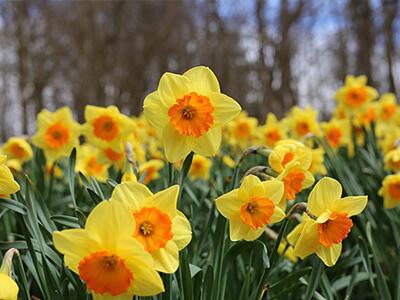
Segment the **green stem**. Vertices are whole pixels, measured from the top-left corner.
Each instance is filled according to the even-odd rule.
[[[24,299],[28,300],[30,299],[28,282],[27,279],[26,274],[24,269],[22,260],[21,255],[17,255],[17,260],[18,262],[17,267],[18,267],[22,282],[22,287],[24,298]]]
[[[287,226],[289,222],[289,218],[287,217],[286,217],[279,231],[279,233],[274,245],[274,246],[269,258],[270,264],[269,268],[264,270],[263,274],[258,286],[258,293],[256,299],[262,299],[263,296],[266,291],[267,282],[269,273],[270,271],[273,267],[275,263],[279,246],[286,230]]]

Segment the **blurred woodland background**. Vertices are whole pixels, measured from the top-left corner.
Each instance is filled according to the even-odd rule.
[[[71,107],[79,120],[83,120],[83,109],[86,104],[107,105],[116,104],[124,113],[138,115],[142,110],[142,103],[145,95],[156,88],[160,77],[166,71],[181,73],[194,65],[208,65],[217,74],[223,91],[240,102],[244,108],[263,122],[267,112],[271,111],[281,116],[293,105],[312,105],[320,110],[321,115],[327,114],[334,104],[334,93],[347,74],[366,74],[370,82],[381,92],[391,91],[400,95],[400,5],[398,0],[193,0],[155,1],[62,1],[38,0],[34,1],[0,1],[0,141],[15,134],[28,134],[34,131],[36,114],[43,108],[54,109],[63,105]]]

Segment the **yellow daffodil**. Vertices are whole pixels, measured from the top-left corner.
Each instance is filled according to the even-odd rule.
[[[391,150],[385,155],[384,160],[385,164],[385,168],[394,172],[399,172],[400,170],[400,148],[395,148],[397,149]]]
[[[301,139],[305,137],[310,134],[313,134],[319,137],[320,133],[320,128],[317,119],[317,111],[309,107],[302,109],[296,106],[292,108],[290,115],[291,119],[291,133],[293,138],[297,139]]]
[[[268,147],[272,147],[279,141],[287,138],[286,129],[286,127],[281,123],[277,120],[276,116],[272,113],[268,113],[265,124],[258,129],[258,137],[262,144]]]
[[[17,250],[11,247],[6,253],[0,268],[0,300],[17,300],[18,298],[19,288],[15,281],[11,278],[12,272],[12,260],[15,253],[19,254]]]
[[[282,182],[275,180],[271,180],[262,182],[259,178],[253,175],[247,175],[244,179],[240,187],[219,197],[215,202],[218,210],[223,216],[229,220],[230,234],[230,240],[235,241],[243,239],[249,241],[254,240],[261,236],[265,227],[269,224],[276,223],[282,220],[286,215],[277,205],[283,195],[284,189]]]
[[[120,152],[124,151],[124,140],[134,131],[135,127],[134,121],[128,117],[120,113],[118,108],[114,106],[102,107],[87,105],[85,108],[85,120],[86,122],[83,126],[83,132],[87,140],[87,142],[102,149],[106,149],[110,148],[119,153]]]
[[[15,181],[13,175],[10,170],[6,165],[6,163],[7,157],[3,155],[0,155],[0,197],[4,197],[17,192],[20,188],[19,184]]]
[[[154,262],[152,258],[144,249],[142,245],[132,235],[132,229],[137,225],[131,215],[121,203],[103,201],[93,209],[88,218],[84,229],[70,229],[53,232],[53,240],[55,248],[64,255],[64,262],[67,267],[80,276],[95,300],[110,299],[118,299],[125,300],[132,299],[133,295],[144,296],[156,295],[164,290],[162,280],[154,268]]]
[[[181,212],[177,210],[177,200],[179,192],[179,186],[175,185],[167,189],[154,194],[144,185],[136,182],[126,182],[118,185],[114,190],[111,197],[111,201],[122,203],[126,211],[128,211],[135,224],[129,228],[130,235],[134,237],[143,245],[145,250],[154,258],[154,265],[157,270],[165,273],[173,273],[177,270],[179,263],[179,251],[186,247],[191,240],[192,234],[190,224],[186,217]]]
[[[116,151],[111,147],[107,147],[109,148],[101,149],[98,151],[99,157],[99,162],[109,165],[113,165],[117,170],[123,170],[125,166],[126,162],[126,158],[125,149],[122,150],[122,146],[120,151]]]
[[[315,220],[305,215],[302,222],[288,235],[288,240],[294,248],[294,254],[302,259],[315,252],[323,262],[328,266],[333,266],[337,261],[340,255],[342,247],[342,242],[347,236],[350,231],[353,224],[350,217],[360,214],[365,208],[367,204],[367,196],[352,196],[341,198],[342,194],[342,188],[339,182],[334,179],[327,177],[323,177],[315,186],[308,197],[307,210],[317,218]]]
[[[396,174],[392,175],[389,175],[384,178],[381,189],[379,191],[379,195],[383,197],[384,203],[384,207],[387,208],[393,208],[399,205],[400,203],[400,174]]]
[[[190,177],[193,179],[202,179],[206,180],[209,178],[211,165],[212,165],[212,161],[209,159],[200,155],[195,154],[193,157],[192,163],[189,172]]]
[[[88,144],[84,144],[77,149],[77,153],[76,166],[75,165],[76,172],[80,172],[88,178],[92,176],[97,180],[103,182],[107,181],[108,175],[108,169],[109,165],[106,164],[99,161],[99,149],[95,148]]]
[[[290,139],[286,140],[282,140],[276,143],[268,158],[270,167],[275,171],[279,173],[283,171],[287,164],[291,162],[299,162],[302,168],[307,169],[311,166],[312,158],[311,150],[303,144],[297,141]]]
[[[313,176],[308,170],[303,168],[299,162],[293,161],[287,165],[283,171],[276,179],[280,181],[283,181],[284,185],[284,195],[281,200],[278,204],[282,209],[286,209],[287,200],[295,200],[296,196],[300,191],[309,187],[313,184],[315,180]]]
[[[363,75],[356,77],[349,74],[345,79],[345,85],[338,90],[335,97],[338,102],[349,112],[352,113],[358,111],[363,108],[364,105],[373,100],[377,98],[378,94],[375,89],[367,85],[367,77]]]
[[[43,149],[47,162],[52,163],[56,160],[63,157],[67,157],[70,155],[73,148],[79,145],[80,128],[81,129],[80,125],[74,121],[71,111],[68,107],[64,107],[52,112],[45,109],[38,114],[37,123],[37,132],[32,138],[32,143],[37,147]]]
[[[385,123],[389,123],[398,122],[399,120],[399,110],[397,102],[396,95],[392,93],[386,93],[381,96],[381,97],[378,102],[378,119],[383,122]]]
[[[321,148],[311,149],[312,157],[312,162],[308,170],[315,176],[316,175],[325,175],[327,172],[326,168],[324,164],[324,150]]]
[[[185,158],[191,151],[204,156],[212,156],[216,154],[221,142],[221,126],[227,123],[238,115],[241,109],[239,104],[231,98],[221,93],[218,81],[213,72],[207,67],[198,66],[189,70],[182,75],[166,73],[161,77],[157,91],[147,96],[144,102],[144,114],[146,118],[160,133],[167,160],[171,162],[175,162]]]
[[[336,150],[342,146],[348,145],[351,141],[351,131],[350,124],[349,120],[345,119],[338,120],[334,118],[327,122],[323,122],[321,125],[326,139],[329,145],[332,149]]]
[[[159,178],[160,178],[160,176],[159,172],[165,165],[164,161],[163,161],[159,159],[153,159],[144,163],[139,166],[139,174],[145,174],[143,181],[144,184],[148,184],[150,182]]]
[[[354,113],[353,123],[355,127],[360,127],[358,128],[364,127],[369,128],[372,122],[376,121],[377,117],[377,104],[375,101],[374,103],[370,103],[366,104],[363,110],[360,110]]]
[[[234,145],[238,145],[241,149],[246,148],[252,145],[255,140],[256,136],[256,131],[258,123],[257,119],[252,117],[248,117],[246,112],[242,112],[240,115],[227,125],[229,136],[229,141]]]
[[[25,138],[17,137],[13,137],[9,139],[8,139],[6,143],[2,146],[2,150],[3,154],[7,156],[9,160],[14,159],[19,161],[22,163],[24,163],[28,161],[32,158],[33,152],[32,154],[32,149],[28,142],[27,142]]]

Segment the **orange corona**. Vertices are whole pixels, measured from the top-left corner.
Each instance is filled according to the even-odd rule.
[[[286,198],[289,200],[294,200],[298,192],[302,191],[303,183],[305,178],[305,174],[303,172],[297,171],[293,171],[291,172],[290,172],[285,176],[283,180],[284,184]]]
[[[275,205],[270,199],[262,197],[253,196],[250,201],[242,205],[240,209],[240,216],[243,222],[248,225],[253,229],[256,229],[264,226],[270,222],[271,217],[274,213]]]
[[[95,136],[103,140],[107,141],[111,141],[116,137],[119,132],[118,124],[115,121],[111,116],[104,115],[97,117],[93,122],[93,132]]]
[[[318,228],[319,240],[322,245],[327,248],[332,246],[334,244],[338,244],[342,242],[342,240],[346,238],[353,224],[351,219],[348,217],[347,213],[339,212],[332,212],[332,213],[328,220],[322,224],[318,224]]]
[[[46,143],[50,148],[57,149],[61,148],[68,142],[69,136],[69,132],[67,128],[62,124],[61,123],[57,123],[47,128],[45,135],[45,139]]]

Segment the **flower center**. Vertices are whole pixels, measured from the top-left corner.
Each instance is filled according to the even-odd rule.
[[[95,156],[91,156],[93,157],[89,157],[86,162],[86,168],[89,174],[98,174],[102,172],[104,167],[103,165],[98,163],[97,160]]]
[[[396,104],[386,104],[382,109],[382,118],[386,121],[392,117],[396,112],[397,108]]]
[[[177,104],[175,104],[168,109],[168,114],[170,121],[181,135],[185,135],[199,137],[208,131],[213,124],[214,120],[212,115],[214,108],[209,98],[205,96],[193,92],[181,98],[176,100]]]
[[[341,243],[344,238],[346,238],[353,224],[351,219],[347,215],[346,213],[340,212],[332,212],[332,213],[328,220],[322,224],[318,224],[318,228],[319,240],[322,245],[327,248],[332,246],[333,244],[337,244]]]
[[[300,136],[304,136],[306,134],[310,132],[309,124],[307,122],[303,121],[301,122],[297,122],[296,126],[296,130],[297,132]]]
[[[276,144],[275,143],[281,139],[281,135],[278,129],[273,129],[266,133],[266,136],[267,144],[272,145]]]
[[[394,182],[396,183],[391,183],[388,187],[388,191],[390,196],[395,199],[400,201],[400,182]]]
[[[118,256],[105,251],[97,251],[83,258],[80,262],[78,268],[80,277],[86,282],[88,289],[97,294],[103,294],[107,293],[116,296],[125,293],[131,285],[133,280],[133,276],[132,274],[125,264],[124,260]]]
[[[172,239],[172,223],[169,216],[157,208],[155,207],[144,207],[139,211],[133,213],[136,223],[136,228],[134,233],[134,237],[144,246],[145,250],[151,253],[161,248],[164,248],[167,243]]]
[[[123,158],[124,154],[123,152],[120,153],[115,151],[110,148],[108,148],[104,150],[104,152],[108,159],[112,161],[118,161]]]
[[[68,130],[63,124],[59,123],[56,123],[46,129],[45,138],[46,143],[50,148],[55,149],[59,149],[63,147],[68,141],[69,137],[69,133]]]
[[[251,130],[249,124],[246,122],[241,122],[237,125],[236,130],[236,135],[241,138],[244,138],[250,136],[251,132]]]
[[[272,215],[273,215],[275,208],[275,204],[270,199],[263,197],[253,196],[250,201],[242,205],[240,211],[240,217],[243,222],[248,225],[253,229],[257,229],[258,228],[263,227],[269,223]]]
[[[347,92],[346,97],[346,101],[348,105],[352,107],[356,107],[362,105],[367,99],[367,93],[365,88],[363,87],[354,87],[356,88],[352,88]]]
[[[10,148],[11,152],[15,155],[15,157],[19,158],[23,158],[25,156],[25,152],[24,148],[20,146],[20,145],[16,143],[12,143],[11,147]]]
[[[103,140],[107,141],[111,141],[118,135],[119,131],[118,125],[111,116],[103,115],[98,117],[93,121],[93,132],[95,136]]]
[[[330,145],[330,146],[335,148],[339,145],[341,137],[341,132],[339,128],[330,128],[326,135],[328,142]]]
[[[289,200],[294,200],[296,196],[296,194],[302,190],[303,182],[305,178],[305,174],[303,172],[299,171],[292,171],[287,174],[283,179],[286,198]]]
[[[293,160],[294,156],[294,153],[293,152],[290,152],[286,153],[281,163],[284,168],[289,162]]]

